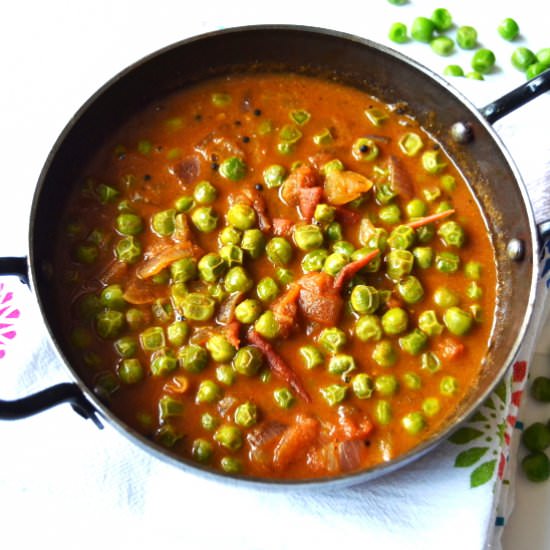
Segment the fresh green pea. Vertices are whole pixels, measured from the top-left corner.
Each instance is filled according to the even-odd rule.
[[[401,44],[407,42],[408,38],[407,26],[401,22],[394,22],[390,27],[388,34],[388,38],[392,41],[396,43]]]
[[[375,410],[375,417],[377,422],[381,425],[386,425],[390,423],[393,416],[391,404],[386,400],[381,399],[376,403]]]
[[[247,428],[252,426],[257,423],[258,415],[257,407],[253,402],[247,401],[236,408],[234,415],[234,420],[236,424],[242,427]]]
[[[267,310],[260,315],[255,322],[254,329],[261,335],[266,338],[270,340],[274,339],[278,337],[280,333],[280,326],[274,314],[271,310]]]
[[[524,429],[521,438],[523,445],[530,451],[543,451],[550,446],[550,428],[541,422],[535,422]]]
[[[451,246],[459,248],[463,246],[465,241],[465,234],[464,230],[457,222],[453,221],[447,221],[442,224],[437,231],[437,234],[441,237],[444,242],[446,246]]]
[[[220,464],[221,469],[226,473],[233,474],[237,474],[241,473],[243,468],[242,461],[236,457],[226,456],[221,459]]]
[[[510,18],[505,18],[498,24],[497,30],[501,37],[508,41],[512,41],[518,36],[519,32],[519,25],[514,19]]]
[[[456,378],[452,376],[444,376],[440,382],[440,391],[442,395],[449,396],[455,395],[458,391],[459,386],[458,382]]]
[[[320,389],[321,394],[327,403],[331,406],[333,406],[340,403],[346,398],[347,388],[346,386],[337,384],[333,384]]]
[[[420,389],[422,386],[422,381],[420,377],[417,373],[412,372],[408,371],[403,376],[403,382],[405,386],[409,389],[416,390]]]
[[[464,75],[464,70],[459,65],[453,64],[451,64],[446,66],[443,70],[443,75],[448,76],[459,77],[463,77]]]
[[[397,378],[393,375],[389,374],[387,375],[381,375],[376,377],[374,383],[374,387],[377,393],[382,396],[387,397],[394,395],[398,389],[398,383]]]
[[[341,376],[344,381],[347,381],[349,378],[349,373],[357,368],[354,359],[351,355],[345,354],[336,354],[331,357],[328,364],[327,369],[330,374]]]
[[[482,266],[480,262],[474,261],[468,261],[464,267],[464,272],[466,276],[470,279],[475,280],[480,280],[482,271]]]
[[[297,109],[290,112],[289,116],[292,121],[301,126],[305,125],[311,119],[311,114],[307,111],[303,109]]]
[[[473,319],[470,312],[460,309],[459,307],[453,306],[446,310],[443,315],[443,321],[448,330],[453,334],[460,336],[465,334],[472,328]]]
[[[411,435],[416,435],[425,429],[426,425],[426,421],[424,415],[420,412],[416,411],[407,414],[402,418],[401,422],[404,429]]]
[[[325,349],[330,353],[334,355],[340,352],[347,342],[347,338],[344,331],[336,327],[330,327],[322,330],[318,337],[318,343]]]
[[[129,212],[125,212],[118,215],[115,221],[117,231],[121,234],[126,236],[133,235],[133,236],[137,235],[143,231],[143,222],[140,216]]]
[[[399,344],[401,348],[408,353],[412,355],[419,355],[423,351],[427,344],[428,340],[428,336],[421,330],[415,328],[413,331],[404,336],[399,339]]]
[[[263,253],[265,249],[266,240],[264,235],[261,230],[254,228],[252,229],[248,229],[244,231],[240,245],[242,250],[248,254],[253,259],[258,259]]]
[[[407,329],[408,321],[408,316],[406,311],[399,307],[393,307],[384,313],[381,319],[382,326],[385,333],[389,335],[399,335]]]
[[[352,389],[356,397],[360,399],[368,399],[372,396],[374,389],[374,383],[372,379],[368,374],[364,373],[360,373],[355,375],[352,379],[351,383]]]
[[[534,64],[529,65],[525,72],[526,79],[529,80],[536,77],[547,69],[549,68],[549,66],[543,63],[539,62],[532,63]]]
[[[414,264],[414,254],[407,250],[395,249],[389,252],[386,256],[386,268],[388,276],[394,281],[398,281],[411,272]]]
[[[436,254],[435,263],[436,269],[444,273],[454,273],[459,270],[460,262],[460,257],[456,254],[447,251],[443,251]]]
[[[95,382],[94,389],[94,393],[100,397],[106,399],[115,393],[120,387],[119,380],[117,376],[110,371],[100,373]]]
[[[411,27],[411,37],[415,40],[420,42],[429,43],[433,36],[436,27],[433,21],[427,17],[419,16],[413,20]]]
[[[389,340],[380,340],[376,345],[372,353],[372,359],[379,365],[383,367],[389,367],[393,366],[396,362],[398,357],[395,349],[392,344]]]
[[[408,3],[408,0],[388,0],[389,3],[393,5],[399,6],[404,5]]]
[[[177,369],[178,365],[178,359],[173,354],[171,350],[162,349],[155,352],[151,355],[150,371],[153,376],[163,376]]]
[[[401,210],[397,204],[389,204],[383,206],[379,209],[378,216],[381,221],[387,224],[391,225],[395,225],[400,222],[401,218]]]
[[[292,258],[292,245],[287,240],[282,237],[274,237],[267,243],[266,252],[268,258],[270,262],[277,266],[283,266],[288,264]]]
[[[430,18],[433,22],[437,31],[442,32],[449,30],[453,24],[452,16],[450,12],[445,8],[436,8],[433,12]]]
[[[246,176],[247,170],[247,165],[241,158],[233,156],[226,159],[221,162],[219,168],[219,172],[221,176],[234,182],[242,180]]]
[[[279,407],[286,409],[290,408],[295,402],[295,398],[292,394],[287,388],[283,387],[284,388],[279,388],[274,390],[273,394],[275,401]]]
[[[426,352],[421,354],[421,369],[429,371],[430,373],[434,373],[440,370],[441,366],[441,362],[439,358],[435,353],[431,352]]]
[[[550,402],[550,378],[543,376],[539,376],[534,379],[531,385],[530,392],[533,398],[538,401],[543,402]]]
[[[93,340],[93,334],[87,327],[75,327],[71,333],[71,343],[76,347],[82,349],[90,347]],[[134,354],[125,355],[132,349],[127,345],[123,338],[121,338],[115,342],[115,349],[121,357],[130,357]]]
[[[484,79],[483,75],[480,73],[476,71],[472,71],[470,72],[469,72],[465,75],[467,79],[483,81]]]
[[[397,284],[396,287],[399,294],[407,304],[415,304],[422,300],[424,294],[424,290],[418,278],[412,275],[408,275],[400,280]]]
[[[547,480],[550,476],[550,461],[545,453],[540,451],[531,453],[522,459],[521,465],[527,479],[533,482],[542,482]]]
[[[513,52],[511,58],[511,62],[513,66],[517,69],[521,71],[526,71],[529,66],[537,62],[536,55],[529,49],[525,47],[517,47]]]
[[[376,127],[380,127],[390,116],[384,111],[375,107],[369,107],[363,112],[372,125]]]
[[[331,275],[336,276],[343,267],[349,263],[349,257],[339,252],[335,252],[327,256],[323,266],[323,271]]]
[[[353,289],[350,296],[350,303],[352,308],[356,313],[363,314],[370,314],[375,312],[378,308],[380,304],[380,297],[376,288],[368,285],[356,285]]]
[[[242,435],[240,430],[236,427],[228,424],[222,424],[216,431],[214,434],[214,440],[221,445],[231,451],[235,451],[241,448],[243,443]]]
[[[430,45],[433,51],[438,55],[444,56],[448,56],[452,54],[454,50],[455,43],[450,37],[446,36],[438,36],[430,41]]]
[[[415,247],[412,252],[416,261],[416,265],[422,269],[427,269],[432,266],[434,254],[432,247],[424,246],[422,247]]]
[[[120,379],[124,384],[135,384],[139,382],[143,379],[145,375],[143,367],[140,361],[136,358],[124,358],[118,366],[117,373]]]
[[[320,271],[322,270],[328,256],[328,252],[324,249],[317,249],[309,252],[305,254],[301,262],[301,266],[304,273],[315,271]]]
[[[550,48],[542,48],[536,53],[536,57],[538,62],[543,64],[546,67],[550,67]]]
[[[235,310],[235,316],[239,322],[247,324],[253,323],[261,315],[262,311],[262,307],[259,301],[254,299],[247,299],[236,306]]]
[[[232,363],[234,369],[237,373],[248,376],[254,376],[260,369],[263,363],[263,356],[260,350],[253,346],[244,346],[239,349],[233,358]]]
[[[218,221],[218,217],[216,213],[211,206],[203,206],[201,207],[195,208],[191,214],[191,220],[194,226],[201,232],[208,233],[213,231],[217,227]]]
[[[358,275],[370,273],[375,273],[379,271],[382,264],[382,257],[379,253],[378,255],[370,260],[369,263],[358,272]],[[352,262],[362,259],[366,256],[370,255],[373,252],[373,248],[364,247],[354,251],[350,258]]]
[[[296,226],[293,233],[294,242],[299,249],[307,252],[320,247],[323,243],[323,234],[321,230],[317,225],[308,224]]]
[[[364,315],[357,320],[355,327],[355,336],[363,342],[372,341],[378,341],[382,338],[383,332],[382,325],[379,318],[375,315]]]
[[[320,171],[324,175],[325,175],[334,170],[340,171],[344,170],[344,166],[342,162],[338,159],[332,159],[332,160],[326,163],[322,166]]]
[[[478,34],[475,28],[471,26],[462,26],[457,29],[456,36],[456,40],[459,47],[466,50],[470,50],[475,48],[477,43]]]
[[[323,364],[324,358],[322,352],[316,347],[312,345],[300,346],[299,353],[303,360],[307,369],[312,369]]]
[[[471,60],[471,66],[473,70],[479,72],[477,73],[486,74],[490,72],[494,65],[496,60],[494,53],[490,50],[485,48],[481,48],[475,52]]]
[[[181,308],[186,319],[194,321],[207,321],[213,317],[216,305],[215,300],[209,296],[201,293],[188,293],[182,301]]]
[[[189,326],[183,321],[175,321],[167,327],[166,332],[167,338],[170,344],[177,346],[182,346],[187,339],[189,334]]]

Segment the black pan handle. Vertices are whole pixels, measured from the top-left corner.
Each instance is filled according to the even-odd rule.
[[[92,404],[88,401],[76,383],[60,383],[31,395],[11,401],[0,400],[0,420],[12,420],[24,418],[48,409],[64,402],[70,403],[73,409],[84,418],[91,419],[98,428],[102,429],[103,427]],[[0,276],[8,276],[13,275],[18,276],[23,283],[29,285],[28,268],[27,258],[15,257],[1,257],[0,262]]]
[[[548,69],[536,77],[523,84],[496,100],[490,103],[481,109],[481,113],[486,119],[491,124],[532,100],[550,89],[550,69]]]

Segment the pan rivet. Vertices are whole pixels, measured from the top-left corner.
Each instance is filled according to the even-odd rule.
[[[515,261],[519,261],[523,259],[525,250],[524,249],[524,245],[523,241],[519,239],[513,238],[508,242],[507,249],[507,254],[510,259]]]
[[[474,138],[472,126],[468,123],[462,122],[455,122],[451,127],[451,135],[454,141],[461,144],[465,144],[471,142]]]

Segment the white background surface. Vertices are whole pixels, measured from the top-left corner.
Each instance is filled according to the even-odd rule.
[[[0,90],[0,148],[2,161],[0,201],[8,200],[20,214],[18,222],[9,225],[0,218],[0,252],[2,256],[24,254],[26,249],[28,215],[33,188],[49,150],[65,124],[82,103],[103,83],[124,67],[150,52],[191,35],[228,26],[259,23],[294,23],[335,28],[387,43],[386,34],[391,23],[400,20],[409,24],[416,15],[429,15],[435,7],[448,7],[458,24],[472,24],[478,29],[481,43],[497,52],[498,69],[484,83],[453,78],[453,83],[480,106],[523,82],[523,76],[509,65],[509,57],[516,45],[527,45],[534,50],[550,46],[546,3],[534,0],[487,2],[470,0],[439,2],[425,0],[413,1],[406,7],[394,7],[385,0],[341,1],[336,3],[306,2],[233,2],[214,0],[197,4],[183,1],[62,1],[32,2],[20,0],[3,4],[0,22],[0,56],[2,71]],[[550,483],[536,485],[526,482],[520,473],[517,482],[517,507],[505,532],[504,550],[550,548]],[[471,53],[459,52],[449,58],[437,57],[427,45],[409,44],[398,49],[439,72],[447,63],[459,63],[466,69]],[[495,29],[499,21],[506,16],[515,17],[520,24],[523,38],[513,44],[502,41]],[[550,374],[550,329],[546,326],[535,363],[535,372],[541,374]],[[550,407],[524,401],[524,420],[546,420],[550,415]],[[533,154],[528,165],[520,166],[527,174],[542,174],[546,168],[541,155]],[[534,104],[525,111],[531,114],[525,128],[527,138],[530,124],[550,119],[548,112],[540,112]],[[547,144],[539,144],[541,153],[550,151],[550,133]]]

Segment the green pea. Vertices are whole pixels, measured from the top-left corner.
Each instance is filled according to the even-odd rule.
[[[99,184],[96,188],[96,192],[98,197],[101,204],[106,204],[113,203],[120,194],[118,190],[110,186],[103,184]]]
[[[240,266],[234,266],[227,273],[224,280],[224,287],[226,291],[231,293],[236,291],[245,292],[249,291],[254,285],[253,280],[249,276],[244,268]]]
[[[312,345],[309,345],[300,347],[299,352],[300,356],[303,358],[305,365],[307,369],[312,369],[323,364],[324,358],[322,352],[316,347]]]
[[[434,22],[426,17],[421,16],[414,19],[411,28],[411,35],[413,39],[420,42],[429,43],[433,36],[436,27],[435,26]]]
[[[87,328],[83,327],[75,327],[71,333],[71,342],[75,347],[83,349],[91,346],[93,339],[93,335],[91,331]],[[123,342],[124,339],[120,339],[115,342],[115,348],[118,354],[122,357],[128,356],[129,357],[134,354],[125,355],[127,349],[125,344],[123,343],[120,350],[118,346],[119,342]]]
[[[352,154],[355,159],[359,161],[365,162],[369,162],[374,160],[378,157],[379,153],[379,149],[375,142],[372,139],[363,137],[358,139],[353,143],[352,148]]]
[[[218,221],[218,217],[216,213],[211,206],[202,206],[202,207],[195,208],[191,214],[191,220],[195,227],[201,232],[208,233],[213,231],[217,227]]]
[[[427,417],[431,417],[435,416],[439,413],[441,409],[441,405],[439,399],[435,397],[428,397],[423,401],[422,406],[422,411]]]
[[[403,376],[403,382],[405,386],[409,389],[414,390],[419,390],[422,386],[422,381],[420,377],[417,373],[412,372],[408,371]]]
[[[471,281],[473,282],[470,282],[466,289],[466,293],[467,297],[473,300],[480,300],[483,295],[483,291],[482,289],[476,281]]]
[[[225,107],[231,104],[232,98],[230,94],[222,92],[211,93],[211,101],[214,106],[219,107]]]
[[[414,275],[410,275],[405,277],[398,282],[396,286],[399,294],[407,304],[415,304],[422,300],[424,295],[424,291],[422,285],[418,279]]]
[[[324,249],[317,249],[311,251],[304,255],[301,262],[301,266],[304,273],[315,271],[317,272],[322,270],[328,256],[328,252]]]
[[[219,167],[219,172],[221,176],[234,182],[242,180],[246,176],[247,170],[247,165],[241,158],[233,156],[226,159],[222,161]]]
[[[391,396],[395,394],[398,388],[398,381],[394,375],[380,375],[375,378],[374,385],[376,392],[382,396],[387,397]]]
[[[327,204],[321,203],[316,206],[314,213],[314,218],[317,222],[322,223],[330,223],[334,221],[336,211],[335,207],[331,206]]]
[[[231,206],[228,211],[226,216],[229,224],[239,230],[243,231],[251,228],[255,226],[257,222],[257,218],[255,210],[247,204],[238,203]]]
[[[321,395],[330,406],[333,406],[342,402],[346,397],[347,387],[342,385],[337,384],[333,384],[326,387],[321,388],[320,391]]]
[[[212,318],[215,311],[216,303],[214,299],[202,293],[190,293],[185,296],[182,302],[181,306],[184,317],[189,320],[196,321],[206,321]]]
[[[285,285],[289,284],[294,281],[294,276],[293,272],[289,269],[280,266],[275,268],[277,280],[283,285]]]
[[[459,298],[457,294],[446,287],[438,287],[434,293],[434,301],[439,307],[447,308],[458,305],[459,302]]]
[[[219,233],[218,238],[220,246],[227,245],[233,245],[238,246],[241,241],[243,233],[235,227],[230,225],[223,228]]]
[[[236,451],[242,447],[243,441],[241,431],[237,427],[230,425],[226,424],[222,424],[216,431],[214,434],[214,440],[221,445],[231,451]]]
[[[191,210],[194,206],[194,199],[190,196],[182,196],[175,200],[174,207],[179,212],[187,212]]]
[[[120,357],[125,358],[129,358],[135,356],[138,350],[138,343],[136,339],[132,336],[125,336],[115,341],[114,346],[117,353]]]
[[[388,238],[387,243],[391,249],[407,249],[411,247],[414,243],[415,239],[415,231],[411,227],[404,225],[399,225],[393,229]]]
[[[330,172],[335,170],[340,171],[344,170],[344,166],[342,162],[338,159],[332,159],[332,160],[326,163],[322,166],[320,171],[324,175],[328,174]]]
[[[213,203],[216,199],[218,195],[217,189],[208,181],[201,181],[196,184],[193,193],[193,197],[196,203],[202,205],[208,205]]]
[[[460,309],[459,307],[453,306],[446,310],[443,315],[443,321],[448,330],[453,334],[460,336],[465,334],[472,328],[473,319],[470,312]]]
[[[474,304],[470,305],[469,309],[475,322],[479,323],[483,322],[483,308],[478,304]]]
[[[536,55],[529,49],[525,47],[517,47],[513,52],[511,58],[511,62],[513,66],[517,69],[521,71],[526,71],[528,67],[537,61]]]
[[[235,372],[233,368],[229,365],[221,365],[216,368],[216,379],[221,383],[225,385],[229,386],[233,384],[235,379]]]
[[[104,288],[101,293],[100,298],[100,302],[102,306],[109,308],[118,310],[122,310],[126,307],[127,303],[123,296],[124,293],[121,286],[118,284],[113,284]]]
[[[112,309],[108,309],[97,314],[96,319],[96,331],[101,338],[108,339],[113,339],[118,337],[124,327],[125,321],[125,317],[123,313]]]
[[[153,376],[164,376],[177,369],[178,363],[177,358],[173,356],[172,352],[169,350],[158,350],[151,356],[150,371]]]
[[[494,53],[490,50],[485,48],[481,48],[475,52],[472,58],[471,62],[471,66],[473,70],[478,72],[482,74],[487,74],[493,67],[495,63],[496,59]]]
[[[78,262],[82,264],[91,265],[96,261],[99,256],[99,250],[97,245],[92,243],[82,243],[77,246],[74,252],[74,259]]]
[[[457,29],[456,36],[456,40],[459,47],[466,50],[470,50],[475,48],[477,43],[478,34],[475,28],[471,26],[462,26]]]
[[[136,308],[131,308],[126,311],[126,322],[131,330],[138,330],[142,328],[145,322],[145,317],[142,311]]]
[[[424,201],[420,199],[416,198],[407,203],[405,208],[408,218],[419,218],[425,216],[427,211],[427,207]]]
[[[484,79],[483,75],[480,73],[476,71],[472,71],[470,72],[469,72],[465,75],[467,79],[483,81]]]
[[[435,353],[431,352],[426,352],[421,355],[421,369],[426,370],[433,374],[434,373],[440,370],[441,366],[441,361]]]
[[[426,421],[424,415],[420,412],[411,412],[404,416],[401,421],[403,427],[405,431],[411,435],[416,435],[425,429],[426,425]]]
[[[422,269],[427,269],[432,266],[434,254],[432,247],[424,246],[422,247],[415,247],[412,252],[416,261],[416,265]]]
[[[205,439],[201,438],[198,438],[193,441],[191,453],[193,458],[198,462],[205,464],[209,463],[211,461],[213,454],[213,449],[211,443]]]
[[[330,328],[326,328],[322,330],[318,337],[318,343],[330,353],[335,354],[341,351],[341,350],[347,342],[347,337],[343,330],[336,327],[332,327]]]
[[[213,431],[217,428],[219,424],[219,420],[209,412],[208,412],[201,414],[201,425],[205,430],[209,431]]]
[[[374,390],[374,383],[372,379],[368,374],[364,373],[360,373],[355,375],[352,379],[351,383],[352,389],[356,397],[360,399],[368,399],[371,397]]]
[[[497,30],[501,37],[508,41],[512,41],[518,36],[519,32],[519,26],[515,20],[511,18],[505,18],[498,24]]]
[[[139,241],[135,240],[133,236],[129,236],[122,239],[116,244],[115,250],[115,254],[118,260],[122,262],[131,264],[136,262],[140,258],[142,253],[142,249]]]
[[[185,370],[192,373],[198,373],[205,369],[208,363],[208,353],[204,347],[194,344],[190,344],[183,347],[178,351],[178,360],[181,367]]]
[[[243,263],[243,253],[242,249],[237,246],[233,245],[225,245],[219,249],[219,256],[223,262],[224,268],[225,266],[232,267],[235,265],[239,265]]]
[[[423,153],[421,160],[424,170],[430,174],[437,174],[441,172],[448,164],[442,160],[441,154],[439,150],[431,150]]]
[[[242,427],[247,428],[252,426],[257,423],[258,415],[257,408],[255,404],[249,401],[247,401],[236,408],[234,415],[234,420],[236,424]]]
[[[399,338],[399,344],[401,348],[408,353],[412,355],[419,355],[423,351],[426,346],[428,341],[428,337],[423,331],[418,329],[414,329],[414,330],[403,337]]]
[[[253,346],[244,346],[239,349],[233,358],[232,363],[233,368],[237,373],[248,376],[254,376],[260,369],[263,363],[263,356],[260,350]]]
[[[545,453],[540,451],[536,451],[524,457],[521,463],[524,472],[528,480],[535,482],[542,482],[547,480],[550,476],[550,461]]]
[[[162,348],[166,346],[164,331],[162,327],[153,326],[146,329],[140,333],[139,338],[140,344],[143,350],[148,351],[152,351],[157,350]]]
[[[164,421],[172,417],[182,416],[184,408],[182,402],[168,395],[163,395],[159,400],[159,414],[160,418]]]
[[[187,282],[196,278],[197,274],[197,261],[193,258],[183,258],[176,261],[171,264],[170,269],[171,278],[174,283],[183,283]]]
[[[254,228],[252,229],[248,229],[244,231],[241,242],[241,249],[249,255],[253,259],[258,259],[263,253],[265,249],[266,240],[264,235],[261,230]]]
[[[397,281],[409,274],[412,270],[414,263],[414,256],[409,250],[393,249],[386,256],[386,268],[388,276],[394,281]]]
[[[349,378],[349,373],[357,368],[354,359],[351,355],[343,354],[336,354],[331,357],[328,364],[327,369],[330,374],[341,376],[344,381],[347,381]]]
[[[267,243],[266,252],[268,258],[270,262],[277,266],[283,266],[288,264],[292,258],[292,245],[287,240],[282,237],[274,237]]]
[[[202,380],[199,385],[196,396],[196,403],[213,403],[217,401],[221,398],[222,393],[220,387],[214,382],[210,380]]]
[[[264,169],[263,176],[264,182],[267,188],[277,188],[281,186],[284,180],[286,175],[286,171],[284,167],[280,165],[275,164],[271,165]]]
[[[286,144],[292,145],[298,142],[302,137],[302,132],[295,126],[291,124],[283,126],[279,132],[279,136],[282,141]]]
[[[381,319],[382,326],[385,333],[389,335],[396,335],[400,334],[406,330],[408,325],[408,317],[407,313],[404,309],[397,307],[393,307],[384,313]]]
[[[343,239],[343,233],[341,224],[335,221],[330,223],[325,230],[327,238],[331,241],[337,241]]]
[[[121,234],[126,236],[131,235],[135,236],[143,231],[143,222],[140,216],[132,213],[126,212],[118,215],[115,221],[117,231]]]
[[[459,248],[463,246],[465,241],[465,233],[463,229],[457,222],[453,221],[448,221],[440,225],[437,233],[443,240],[446,246],[451,246]]]
[[[349,257],[339,252],[335,252],[327,256],[323,266],[323,271],[333,276],[337,275],[342,268],[349,263]]]
[[[363,342],[372,341],[378,341],[382,338],[383,332],[382,325],[379,318],[375,315],[365,315],[358,319],[355,325],[355,336]]]
[[[400,222],[401,218],[401,210],[397,204],[388,204],[380,208],[378,215],[379,219],[383,222],[390,225],[394,225]]]
[[[279,407],[286,409],[290,408],[295,402],[295,398],[292,394],[289,389],[282,387],[284,388],[279,388],[274,390],[273,394],[275,401]]]
[[[468,261],[464,267],[464,273],[469,279],[478,280],[481,278],[482,266],[480,262],[474,261]]]
[[[136,358],[127,358],[122,360],[117,370],[117,373],[121,381],[125,384],[135,384],[141,381],[145,376],[143,367],[140,361]]]
[[[525,74],[527,80],[534,78],[549,68],[549,66],[543,63],[537,62],[532,64],[526,69]]]
[[[550,402],[550,378],[543,376],[539,376],[534,379],[531,385],[530,392],[533,398],[538,401],[543,402]]]
[[[372,353],[372,358],[379,366],[386,367],[391,367],[396,363],[398,358],[397,353],[391,342],[388,340],[380,340],[376,345]]]
[[[256,292],[259,299],[264,303],[270,303],[278,296],[279,292],[279,288],[276,282],[273,278],[269,277],[265,277],[259,281],[256,287]]]
[[[350,297],[350,303],[353,310],[360,314],[367,314],[374,313],[378,308],[380,304],[380,297],[376,287],[365,285],[358,285],[353,288]]]
[[[202,256],[198,263],[198,271],[201,279],[207,282],[216,282],[225,273],[227,264],[219,254],[212,252]]]
[[[375,188],[375,194],[376,202],[381,205],[387,205],[393,201],[397,195],[396,191],[388,184],[384,183],[378,183]]]
[[[454,273],[459,270],[460,262],[460,256],[451,252],[443,251],[436,254],[435,263],[436,269],[444,273]]]
[[[235,316],[239,322],[247,324],[253,323],[261,315],[262,311],[262,307],[259,301],[254,299],[247,299],[236,306],[235,310]]]
[[[308,224],[306,225],[295,226],[293,234],[294,242],[299,249],[307,252],[320,247],[323,243],[323,234],[321,230],[318,226]]]
[[[535,422],[524,429],[521,438],[523,445],[530,451],[543,451],[550,446],[550,428],[541,422]]]
[[[453,24],[452,16],[448,10],[444,8],[436,8],[433,12],[430,18],[434,24],[437,31],[442,32],[449,30]]]
[[[431,40],[430,45],[433,51],[437,54],[443,56],[448,56],[452,54],[454,49],[455,43],[450,37],[446,36],[439,36]]]
[[[183,321],[175,321],[167,327],[166,332],[167,338],[170,344],[177,346],[182,346],[187,339],[189,334],[189,326]]]
[[[382,264],[382,257],[379,255],[369,261],[369,263],[358,272],[358,275],[369,273],[374,273],[379,271]],[[355,250],[351,256],[351,262],[359,260],[372,253],[374,249],[365,247]]]
[[[271,310],[267,310],[258,317],[254,325],[255,330],[261,335],[270,340],[274,339],[278,337],[280,333],[280,326],[274,314]]]
[[[175,229],[175,225],[176,209],[169,209],[167,210],[161,211],[154,214],[151,221],[151,227],[154,233],[160,236],[171,236]]]
[[[413,132],[407,132],[400,137],[398,141],[398,145],[403,153],[407,156],[412,157],[417,155],[424,145],[422,139],[417,133]]]
[[[442,395],[449,396],[455,395],[458,392],[459,386],[458,382],[456,378],[452,376],[444,376],[440,382],[440,391]]]
[[[419,315],[418,320],[418,326],[422,332],[429,336],[436,336],[441,334],[444,328],[442,324],[438,320],[435,311],[431,310],[425,310]]]
[[[315,144],[320,146],[329,145],[333,143],[334,139],[331,132],[329,128],[323,128],[320,132],[314,135],[312,139]]]
[[[229,342],[225,336],[219,334],[215,334],[210,337],[206,344],[206,348],[210,353],[213,360],[220,363],[230,361],[236,353],[235,347]]]
[[[388,38],[392,41],[396,43],[401,44],[407,42],[408,38],[407,27],[404,23],[400,22],[394,22],[390,27],[388,34]]]
[[[377,422],[381,425],[386,425],[390,423],[393,416],[391,404],[386,400],[381,399],[376,403],[375,410],[375,417]]]

